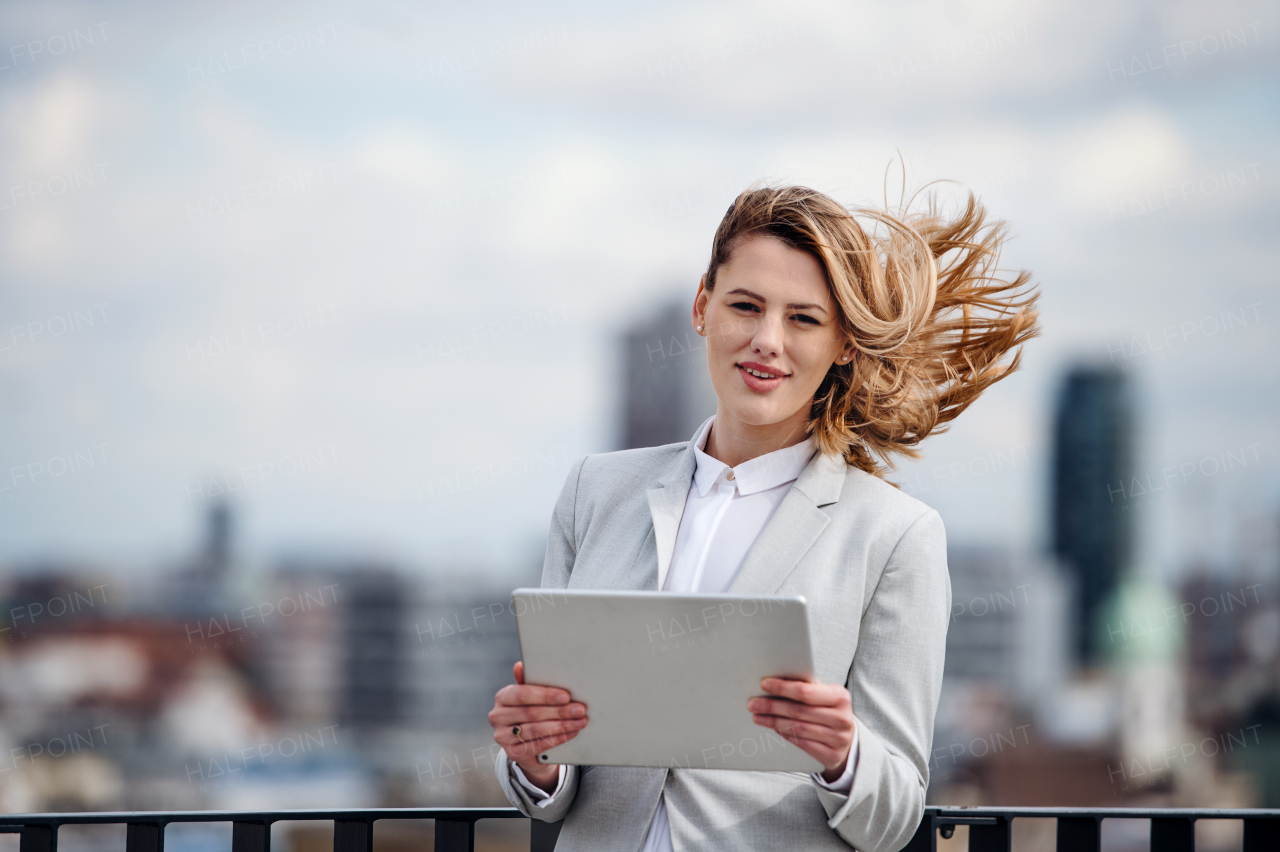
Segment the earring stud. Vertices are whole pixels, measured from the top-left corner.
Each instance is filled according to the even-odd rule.
[[[700,332],[703,330],[703,326],[702,325],[698,325],[696,328],[697,331]]]

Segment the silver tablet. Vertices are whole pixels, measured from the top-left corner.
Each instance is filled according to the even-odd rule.
[[[523,588],[513,592],[526,683],[562,687],[587,706],[588,724],[574,739],[539,756],[543,763],[816,772],[823,768],[817,760],[767,728],[755,724],[747,707],[748,698],[762,694],[759,681],[767,675],[812,680],[813,667],[804,597],[675,594],[666,592],[558,590]]]

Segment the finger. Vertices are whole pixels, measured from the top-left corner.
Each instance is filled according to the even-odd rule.
[[[522,661],[517,661],[513,667],[514,678],[517,684],[524,684],[523,664]]]
[[[524,704],[508,705],[498,701],[489,712],[489,724],[514,725],[524,722],[545,722],[549,719],[582,719],[586,714],[586,705],[579,702],[558,705],[550,704]]]
[[[579,731],[587,725],[587,719],[570,719],[528,723],[503,729],[512,735],[513,739],[528,741],[535,741],[543,738],[573,731]],[[520,729],[517,735],[513,729],[517,727]]]
[[[529,705],[560,705],[567,704],[572,700],[569,692],[560,688],[534,685],[507,685],[497,692],[499,702],[510,706]]]
[[[511,706],[496,704],[488,717],[490,724],[496,726],[507,726],[547,720],[586,718],[586,706],[578,702],[566,705],[523,705]]]
[[[577,730],[529,741],[516,741],[502,746],[512,760],[518,763],[538,764],[538,756],[547,751],[570,740],[578,735]]]
[[[841,752],[817,742],[788,736],[783,737],[803,750],[818,761],[826,768],[834,768],[840,766],[847,761],[847,752]]]
[[[854,723],[852,716],[845,708],[808,705],[785,699],[757,698],[748,701],[748,710],[756,714],[778,716],[826,725],[839,730],[852,731]]]
[[[761,689],[767,693],[814,706],[835,706],[848,699],[848,691],[843,685],[815,683],[771,677],[761,680]]]
[[[776,732],[784,739],[796,745],[819,761],[824,767],[833,768],[848,760],[849,746],[842,744],[833,746],[822,741],[803,737],[793,732],[785,732],[780,730]],[[759,723],[763,726],[772,728],[773,724],[765,723]]]
[[[787,738],[796,738],[817,742],[827,747],[834,748],[849,747],[851,740],[848,736],[825,726],[776,717],[756,715],[752,718],[757,724],[771,728]]]

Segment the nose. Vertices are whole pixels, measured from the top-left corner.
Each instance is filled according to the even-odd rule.
[[[753,352],[765,358],[778,356],[782,350],[783,328],[782,318],[774,312],[768,311],[756,320],[757,324],[752,339],[752,348]]]

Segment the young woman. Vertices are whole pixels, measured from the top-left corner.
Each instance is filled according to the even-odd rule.
[[[708,368],[718,399],[717,411],[687,443],[589,456],[573,466],[553,513],[542,586],[683,591],[807,596],[816,682],[765,679],[748,708],[757,724],[773,729],[820,761],[826,771],[813,773],[539,765],[536,755],[575,736],[589,723],[588,709],[561,688],[525,684],[517,662],[514,683],[499,691],[489,718],[503,751],[496,769],[511,803],[536,820],[564,820],[558,850],[849,849],[890,852],[908,843],[922,815],[950,605],[943,525],[937,513],[882,479],[891,455],[917,456],[916,444],[962,412],[985,389],[1017,367],[1023,342],[1036,333],[1035,297],[1026,272],[1003,277],[997,268],[1004,224],[990,223],[972,196],[957,217],[941,216],[931,203],[922,214],[851,211],[812,189],[786,187],[749,190],[735,200],[718,228],[692,307],[692,325],[706,340]]]

